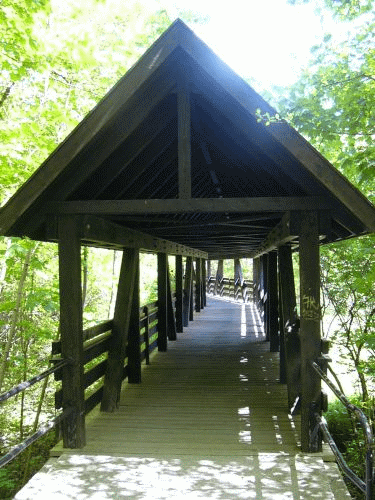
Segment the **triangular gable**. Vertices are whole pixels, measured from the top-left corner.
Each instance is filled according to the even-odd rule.
[[[333,235],[326,242],[375,231],[375,209],[361,193],[355,188],[301,136],[284,121],[267,126],[257,123],[257,109],[274,114],[274,110],[245,82],[223,63],[182,21],[176,20],[53,153],[0,211],[0,234],[26,236],[49,240],[45,227],[46,214],[75,213],[100,215],[130,227],[138,227],[147,232],[184,243],[187,234],[182,225],[179,231],[159,214],[177,214],[187,227],[193,218],[186,214],[200,213],[201,225],[212,226],[212,240],[223,224],[224,213],[235,222],[236,214],[247,217],[240,233],[253,232],[252,242],[243,236],[236,242],[234,229],[228,226],[222,234],[228,236],[227,249],[244,254],[261,243],[286,211],[304,209],[332,210]],[[195,246],[200,249],[209,235],[206,231],[197,231]],[[147,212],[142,199],[155,201],[148,204],[154,223],[146,225]],[[252,216],[255,223],[252,231],[249,222]],[[269,214],[262,225],[262,213]],[[217,247],[220,241],[216,239],[213,246]],[[145,219],[135,219],[140,213]]]

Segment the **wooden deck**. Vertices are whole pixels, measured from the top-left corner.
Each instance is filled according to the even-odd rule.
[[[142,370],[142,385],[125,384],[118,412],[103,414],[96,410],[87,418],[87,446],[81,450],[64,450],[58,445],[53,452],[54,457],[44,467],[14,499],[21,500],[38,498],[59,499],[231,499],[339,499],[347,497],[335,464],[325,465],[321,455],[301,454],[299,448],[299,420],[288,415],[286,389],[278,380],[278,355],[269,352],[269,344],[265,342],[259,319],[252,305],[210,298],[206,307],[174,342],[170,342],[166,353],[155,352],[151,359],[151,364]]]

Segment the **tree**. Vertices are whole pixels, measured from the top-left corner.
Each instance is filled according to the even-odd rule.
[[[61,2],[54,0],[3,0],[0,5],[1,52],[0,89],[0,203],[4,203],[137,60],[148,47],[171,23],[166,11],[147,12],[142,2],[133,1],[121,2],[114,0],[65,0]],[[5,390],[24,379],[39,373],[48,363],[51,345],[58,332],[58,296],[57,245],[40,243],[14,238],[0,238],[0,385]],[[83,275],[85,302],[84,316],[85,326],[106,319],[113,309],[119,260],[111,252],[100,249],[83,249]],[[0,428],[4,435],[0,445],[6,448],[18,434],[22,435],[37,427],[42,406],[41,420],[48,419],[54,411],[53,396],[54,382],[49,386],[30,390],[30,399],[26,402],[23,396],[7,404],[7,410],[0,415]],[[184,17],[199,23],[199,18],[185,12]],[[3,497],[2,481],[0,476],[0,496]],[[22,421],[19,427],[19,414]]]
[[[324,7],[330,11],[339,19],[343,21],[352,20],[358,17],[367,12],[371,12],[373,5],[373,0],[324,0],[320,1],[316,0],[288,0],[288,4],[294,5],[310,3],[314,3],[316,7],[318,12],[321,12],[323,7]]]
[[[373,104],[375,97],[375,58],[374,39],[375,17],[374,2],[365,0],[326,0],[318,6],[329,8],[337,18],[342,20],[344,14],[355,21],[350,34],[344,42],[336,43],[330,34],[326,35],[322,44],[312,49],[313,59],[299,81],[289,89],[279,103],[282,112],[301,133],[311,142],[355,185],[371,200],[375,201],[375,124],[373,116]],[[345,348],[345,355],[356,372],[359,380],[363,399],[369,398],[371,386],[370,381],[374,371],[375,301],[373,286],[375,275],[375,241],[373,235],[332,245],[322,249],[322,285],[338,325],[335,329],[333,339]]]

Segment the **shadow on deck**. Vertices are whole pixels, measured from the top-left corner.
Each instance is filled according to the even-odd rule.
[[[321,454],[307,455],[299,452],[299,420],[288,415],[286,387],[278,382],[278,354],[269,352],[269,344],[265,341],[260,320],[253,305],[236,303],[226,300],[209,298],[207,306],[174,342],[170,342],[166,353],[155,352],[151,358],[151,364],[142,370],[142,385],[132,385],[125,383],[118,412],[108,414],[94,410],[87,420],[87,446],[81,450],[65,450],[59,445],[52,452],[54,456],[44,467],[15,498],[21,500],[34,498],[69,499],[207,499],[332,499],[347,498],[335,465],[324,465]],[[333,483],[338,483],[334,494],[331,488]]]

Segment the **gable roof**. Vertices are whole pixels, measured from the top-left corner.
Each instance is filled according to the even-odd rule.
[[[177,20],[146,52],[18,191],[0,211],[0,234],[22,236],[44,240],[55,240],[50,223],[52,216],[69,213],[95,215],[117,224],[206,251],[211,258],[253,256],[263,247],[272,228],[286,229],[285,216],[297,228],[284,239],[290,241],[298,230],[298,210],[315,209],[321,210],[322,242],[331,242],[375,231],[375,207],[298,133],[285,122],[273,123],[269,126],[257,122],[257,108],[272,115],[276,112],[244,81],[224,63],[181,21]]]

